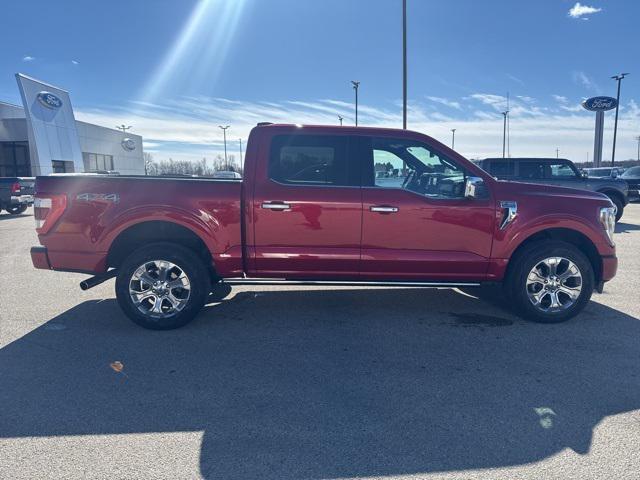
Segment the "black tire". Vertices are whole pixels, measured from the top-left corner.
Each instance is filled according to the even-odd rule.
[[[116,281],[116,294],[119,305],[125,314],[135,323],[145,328],[155,330],[167,330],[182,327],[192,320],[201,310],[211,290],[210,275],[204,261],[191,250],[177,244],[163,242],[150,244],[136,250],[127,257],[120,266]],[[144,264],[157,260],[171,262],[188,277],[190,288],[183,308],[175,312],[171,307],[168,300],[161,302],[162,308],[166,308],[170,311],[154,317],[152,312],[144,313],[132,299],[130,292],[130,283],[136,270]],[[146,310],[143,305],[142,310]]]
[[[18,215],[23,213],[27,210],[28,206],[23,204],[19,204],[21,205],[13,205],[9,207],[6,208],[7,212],[13,215]]]
[[[621,218],[623,214],[624,210],[624,204],[622,200],[616,195],[607,195],[612,202],[613,202],[617,209],[616,214],[616,222],[618,222]]]
[[[558,323],[568,320],[581,312],[588,303],[593,292],[595,283],[593,268],[588,258],[578,249],[574,246],[565,242],[548,240],[532,243],[516,253],[509,266],[509,271],[504,286],[513,307],[525,319],[541,323]],[[544,312],[535,306],[529,296],[527,284],[527,278],[534,267],[544,260],[551,257],[561,257],[570,261],[577,267],[581,275],[581,291],[576,300],[569,306],[561,310]],[[566,299],[570,298],[563,295],[557,294]]]

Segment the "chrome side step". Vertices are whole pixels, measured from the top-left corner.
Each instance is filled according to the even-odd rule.
[[[430,282],[408,281],[347,281],[299,280],[273,279],[263,278],[231,278],[223,280],[223,283],[230,285],[274,285],[317,286],[349,286],[372,287],[424,287],[431,288],[478,287],[482,284],[478,282]]]

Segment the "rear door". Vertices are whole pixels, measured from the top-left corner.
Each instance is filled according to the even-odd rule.
[[[292,132],[279,134],[275,129],[275,134],[261,143],[260,159],[257,163],[252,206],[253,247],[250,274],[261,277],[292,278],[330,278],[357,279],[359,270],[362,211],[359,161],[351,154],[349,137],[345,135],[329,135]]]
[[[371,137],[362,141],[368,142],[364,153],[363,190],[362,261],[361,278],[373,280],[475,281],[486,278],[496,219],[494,204],[489,191],[481,198],[464,198],[464,181],[470,173],[435,146],[423,141],[389,137]]]

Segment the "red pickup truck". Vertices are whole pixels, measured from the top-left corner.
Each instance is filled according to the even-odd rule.
[[[197,315],[216,282],[238,283],[415,286],[479,286],[485,283],[501,283],[515,308],[525,317],[542,322],[559,322],[576,315],[616,272],[617,266],[613,236],[616,208],[603,194],[551,186],[499,181],[445,145],[425,135],[411,131],[375,128],[260,124],[250,133],[242,180],[124,176],[49,176],[36,179],[35,217],[40,246],[31,248],[34,267],[94,274],[80,285],[85,289],[116,276],[116,296],[123,311],[137,324],[153,330],[181,327]]]

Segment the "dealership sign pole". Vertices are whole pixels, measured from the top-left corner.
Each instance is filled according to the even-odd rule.
[[[617,105],[617,101],[615,98],[602,96],[588,98],[582,102],[582,106],[587,110],[596,112],[594,146],[594,156],[593,154],[594,167],[601,167],[602,155],[603,131],[604,127],[604,111],[615,109]]]

